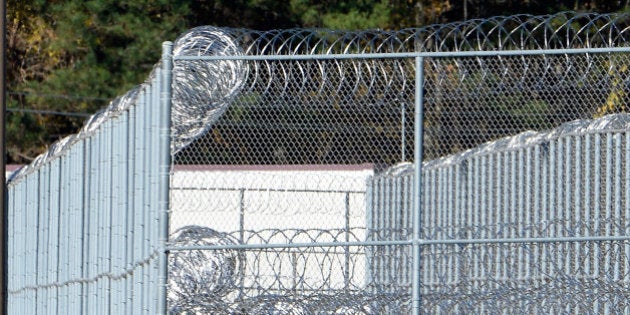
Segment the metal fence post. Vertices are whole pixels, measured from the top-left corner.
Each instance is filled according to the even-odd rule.
[[[239,240],[240,244],[245,244],[245,190],[246,189],[242,188],[238,190],[239,195],[238,199],[239,205]],[[244,287],[244,280],[242,276],[239,281],[239,293],[238,298],[241,299],[245,296]],[[245,265],[241,263],[240,268],[241,275],[245,275]]]
[[[345,237],[344,241],[349,244],[350,240],[350,193],[345,191],[344,196],[344,200],[345,214],[344,212],[345,220]],[[344,289],[349,289],[351,280],[350,275],[350,246],[345,246],[344,251],[345,252],[344,259],[345,259],[344,264]]]
[[[406,161],[406,111],[406,107],[404,102],[401,102],[401,161]]]
[[[239,205],[239,240],[241,244],[244,244],[245,222],[245,209],[244,198],[245,190],[246,189],[242,188],[238,190],[239,195],[238,199]]]
[[[160,212],[159,239],[159,267],[158,292],[158,314],[166,314],[167,310],[167,296],[166,288],[168,276],[168,254],[165,249],[168,241],[169,225],[169,219],[170,171],[171,154],[170,151],[171,99],[172,69],[173,65],[172,60],[173,43],[168,41],[163,43],[162,48],[162,75],[160,91],[160,117],[159,170],[159,185],[160,199],[158,203]]]
[[[420,246],[421,230],[422,198],[422,163],[423,155],[422,151],[423,147],[423,101],[424,71],[423,67],[424,61],[424,57],[418,55],[415,59],[415,121],[414,134],[415,132],[414,163],[415,180],[414,191],[413,232],[413,238],[412,242],[413,246],[412,253],[413,257],[412,302],[413,314],[420,314],[421,308],[421,290],[420,286],[421,266],[420,258],[421,250]]]

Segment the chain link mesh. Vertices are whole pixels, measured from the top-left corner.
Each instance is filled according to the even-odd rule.
[[[412,155],[413,76],[413,61],[396,59],[358,60],[281,61],[277,60],[254,61],[248,64],[251,74],[242,92],[238,95],[225,114],[213,127],[209,133],[176,156],[176,164],[353,164],[369,163],[392,164],[404,159],[403,150]]]
[[[531,130],[548,130],[569,121],[599,117],[609,114],[628,111],[628,54],[592,54],[547,56],[484,57],[451,59],[443,58],[432,58],[426,62],[427,72],[425,108],[426,112],[425,159],[432,159],[463,151],[487,142]]]

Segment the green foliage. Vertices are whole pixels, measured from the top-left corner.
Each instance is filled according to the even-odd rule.
[[[139,0],[127,1],[99,0],[97,1],[29,2],[10,7],[15,17],[16,37],[25,44],[16,47],[16,58],[26,64],[33,64],[40,72],[17,77],[21,69],[15,70],[9,88],[15,91],[26,92],[34,96],[16,98],[8,105],[22,108],[91,113],[107,104],[93,99],[111,99],[143,81],[159,58],[161,40],[174,38],[183,30],[187,28],[186,17],[189,12],[187,1],[169,1]],[[38,152],[32,148],[42,148],[67,134],[75,132],[82,122],[68,117],[47,115],[36,119],[40,124],[40,128],[29,128],[27,133],[36,133],[38,136],[30,136],[16,143],[8,162],[27,162]],[[59,95],[70,96],[65,98],[40,97],[43,95]]]
[[[43,130],[42,125],[35,116],[29,113],[15,113],[9,112],[6,116],[5,124],[6,130],[6,147],[8,154],[16,159],[28,159],[32,156],[34,156],[47,148],[44,146],[38,146],[34,144],[43,143],[42,139],[40,139],[41,135],[45,134],[45,130]],[[21,145],[26,143],[31,145],[25,147]]]
[[[186,28],[185,20],[188,10],[186,2],[180,1],[132,0],[134,1],[99,0],[97,1],[73,1],[57,4],[51,8],[58,20],[55,25],[55,32],[58,38],[53,45],[64,51],[71,61],[69,67],[65,67],[51,73],[43,83],[44,88],[50,86],[56,90],[64,87],[75,92],[79,91],[86,92],[91,96],[102,97],[112,97],[143,81],[160,55],[161,39],[174,38],[181,30]],[[76,80],[68,80],[68,69],[75,75],[79,74],[81,82],[67,82]],[[92,86],[88,89],[82,88]]]
[[[390,18],[390,13],[387,1],[379,1],[381,2],[376,2],[371,6],[372,7],[362,11],[356,8],[352,8],[345,12],[333,12],[323,15],[323,26],[335,29],[372,29],[381,28],[389,26]]]
[[[325,1],[303,0],[291,0],[290,3],[291,10],[297,15],[305,26],[352,30],[363,29],[389,28],[391,25],[391,14],[389,1],[383,0],[366,0],[344,1]]]

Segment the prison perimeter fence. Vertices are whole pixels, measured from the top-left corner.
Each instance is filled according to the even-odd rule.
[[[630,159],[630,49],[626,44],[630,16],[566,13],[544,16],[517,15],[396,31],[348,32],[302,29],[259,32],[206,26],[192,29],[164,47],[163,58],[147,81],[90,119],[81,132],[52,146],[50,151],[12,176],[9,183],[10,241],[9,299],[12,313],[56,311],[100,313],[255,314],[584,313],[630,313]]]
[[[165,277],[160,271],[164,249],[163,223],[167,208],[169,161],[168,149],[169,131],[168,92],[170,88],[169,68],[156,68],[152,77],[145,83],[112,102],[108,108],[91,117],[79,133],[60,140],[30,165],[22,168],[9,180],[9,314],[74,313],[106,313],[157,312],[165,306],[162,299]]]

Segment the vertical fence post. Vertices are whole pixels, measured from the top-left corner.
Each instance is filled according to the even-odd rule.
[[[170,146],[171,104],[172,58],[172,52],[173,46],[172,42],[164,42],[162,46],[162,69],[161,73],[162,77],[160,91],[160,120],[159,167],[159,185],[160,199],[158,204],[160,213],[159,240],[159,267],[158,292],[158,314],[166,314],[167,310],[167,296],[166,288],[168,276],[168,254],[165,249],[168,240],[169,224],[169,219],[170,169]]]
[[[412,252],[413,258],[412,301],[413,315],[420,314],[421,306],[421,290],[420,286],[421,266],[420,257],[421,251],[420,237],[421,239],[422,187],[423,131],[423,101],[424,71],[423,67],[424,61],[424,57],[418,55],[415,59],[415,107],[414,112],[415,118],[414,122],[415,124],[414,131],[415,135],[414,154],[415,174],[414,197],[413,228]]]
[[[344,195],[345,217],[345,242],[350,243],[350,192],[345,192]],[[345,257],[344,268],[344,289],[347,290],[350,288],[350,274],[349,269],[350,271],[350,247],[346,246],[344,250]]]
[[[245,244],[245,188],[241,188],[238,190],[239,196],[239,244]],[[240,277],[239,284],[239,293],[238,298],[241,299],[244,297],[244,277]],[[240,274],[243,275],[245,274],[245,265],[240,263]]]
[[[367,181],[365,197],[366,203],[365,223],[366,229],[366,234],[365,238],[368,240],[375,240],[374,233],[375,226],[373,222],[373,213],[375,212],[374,193],[374,188],[376,179],[373,175],[369,175]],[[376,261],[374,253],[374,247],[366,246],[365,249],[365,267],[366,273],[364,282],[366,287],[370,286],[374,287],[374,273]]]
[[[245,189],[241,187],[238,191],[239,195],[238,199],[239,203],[239,243],[244,244],[245,222],[245,208],[244,199]]]
[[[407,161],[406,156],[406,109],[405,102],[401,102],[401,162]]]

